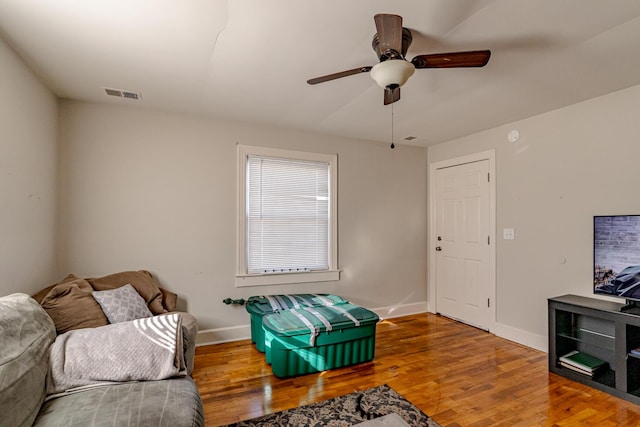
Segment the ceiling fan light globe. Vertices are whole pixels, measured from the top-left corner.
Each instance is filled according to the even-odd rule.
[[[372,78],[381,88],[385,88],[391,85],[401,86],[405,84],[408,79],[414,74],[415,68],[413,64],[403,59],[390,59],[377,64],[371,69],[370,74]]]

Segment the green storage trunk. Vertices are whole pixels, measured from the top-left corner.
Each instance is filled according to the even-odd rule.
[[[373,311],[348,303],[341,305],[292,309],[263,316],[263,327],[265,334],[265,350],[267,362],[271,364],[274,375],[281,378],[317,372],[347,366],[372,360],[375,352],[375,330],[379,318]]]
[[[248,299],[245,306],[247,311],[251,316],[251,336],[252,342],[256,344],[256,348],[261,352],[265,352],[262,319],[264,315],[294,308],[335,305],[349,302],[340,296],[329,294],[285,294],[283,295],[253,296]]]

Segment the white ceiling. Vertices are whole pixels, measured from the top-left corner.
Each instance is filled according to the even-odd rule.
[[[140,106],[378,141],[391,141],[391,106],[383,106],[383,91],[365,73],[313,86],[305,84],[309,78],[377,63],[371,43],[376,28],[372,17],[377,13],[395,13],[404,17],[404,26],[412,30],[414,40],[407,54],[408,60],[419,54],[490,48],[492,58],[486,68],[418,70],[402,88],[402,99],[393,106],[395,143],[410,135],[418,137],[412,144],[430,145],[548,111],[640,83],[640,0],[227,0],[0,0],[0,37],[8,43],[59,97]],[[105,96],[104,87],[143,92],[142,102]]]

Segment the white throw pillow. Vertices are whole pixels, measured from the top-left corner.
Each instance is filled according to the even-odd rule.
[[[152,317],[152,314],[148,308],[144,300],[130,283],[115,289],[103,291],[92,291],[93,296],[99,304],[104,312],[110,323],[116,323],[130,321],[141,318]]]

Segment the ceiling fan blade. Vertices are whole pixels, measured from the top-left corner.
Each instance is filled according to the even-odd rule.
[[[491,54],[490,50],[480,50],[478,51],[471,51],[431,54],[419,55],[413,58],[411,62],[417,69],[422,68],[444,68],[467,67],[484,67],[488,62]]]
[[[391,50],[399,54],[402,52],[402,17],[397,15],[387,14],[375,14],[374,19],[379,40],[379,52],[383,55],[385,55],[387,51]]]
[[[349,76],[357,74],[369,72],[373,68],[370,66],[361,67],[349,70],[331,74],[307,80],[308,85],[313,85],[333,80],[340,78]]]
[[[390,86],[384,89],[384,105],[388,105],[400,100],[400,87],[391,88]]]

